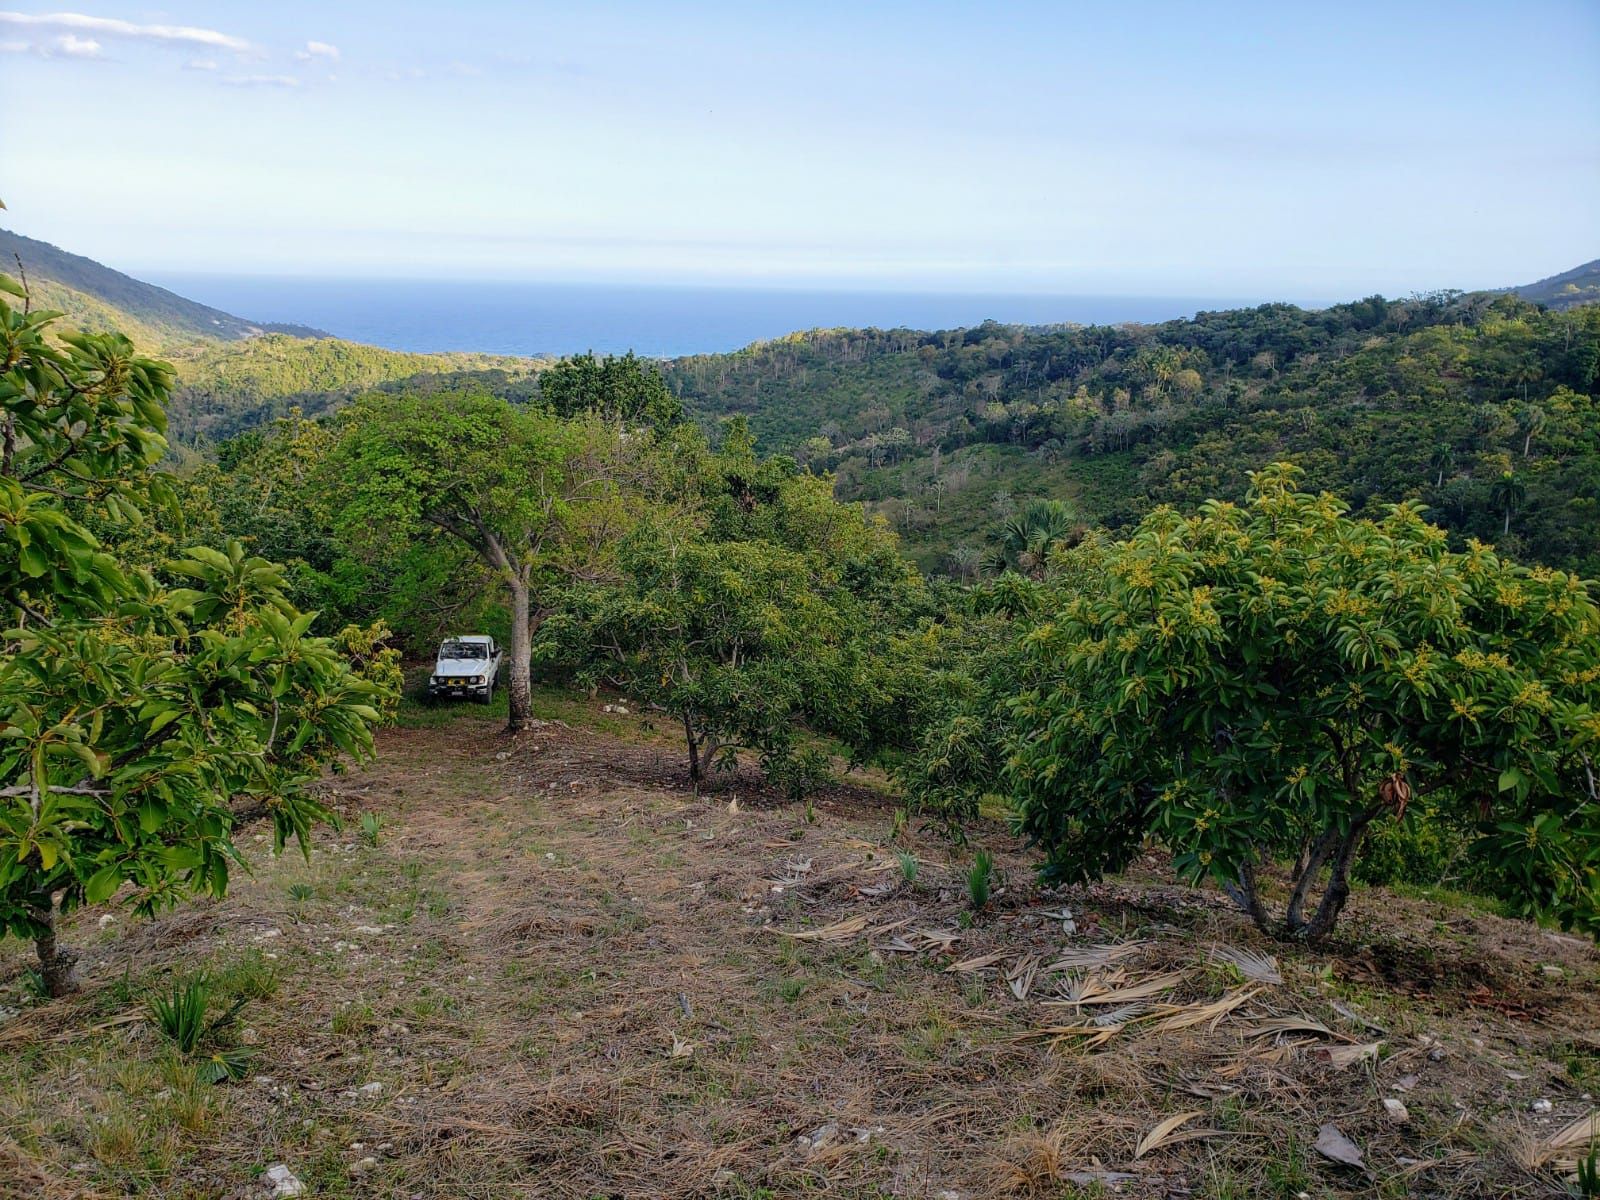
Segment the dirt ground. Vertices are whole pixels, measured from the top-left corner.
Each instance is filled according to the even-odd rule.
[[[25,998],[25,947],[0,946],[0,1196],[270,1197],[269,1167],[285,1165],[313,1196],[430,1197],[1544,1196],[1573,1194],[1574,1161],[1588,1153],[1600,1088],[1600,959],[1592,943],[1478,912],[1369,890],[1357,894],[1339,944],[1316,952],[1267,944],[1213,895],[1173,885],[1155,858],[1130,877],[1089,889],[1039,893],[1019,847],[998,828],[982,831],[1001,883],[989,907],[973,915],[964,883],[972,852],[895,826],[880,788],[840,785],[808,805],[782,803],[745,778],[694,795],[671,748],[609,720],[606,731],[551,723],[512,742],[491,719],[465,712],[447,721],[383,732],[376,764],[332,781],[345,829],[320,835],[310,860],[271,857],[263,833],[242,837],[254,867],[224,902],[189,904],[148,923],[98,907],[73,917],[69,940],[84,950],[85,992],[48,1005]],[[244,1004],[238,1036],[255,1054],[240,1082],[206,1085],[146,1019],[146,997],[199,970]],[[360,831],[364,813],[381,818],[375,838]]]

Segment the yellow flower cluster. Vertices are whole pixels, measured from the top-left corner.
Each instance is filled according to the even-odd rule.
[[[1528,681],[1519,689],[1512,701],[1512,706],[1518,708],[1531,708],[1537,711],[1548,711],[1551,706],[1551,700],[1547,689],[1543,684],[1536,681]]]
[[[1498,652],[1488,654],[1469,648],[1458,652],[1453,658],[1457,664],[1470,670],[1483,670],[1491,668],[1506,671],[1510,670],[1511,666],[1508,656]]]
[[[1519,609],[1527,603],[1527,596],[1520,584],[1512,583],[1502,583],[1496,586],[1496,600],[1500,605],[1514,610]]]

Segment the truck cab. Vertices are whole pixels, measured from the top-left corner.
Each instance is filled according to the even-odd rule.
[[[442,641],[427,687],[427,696],[430,700],[450,698],[473,699],[482,704],[491,703],[496,678],[502,659],[502,650],[489,635],[455,635]]]

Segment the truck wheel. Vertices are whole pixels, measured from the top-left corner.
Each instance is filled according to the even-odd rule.
[[[493,686],[491,683],[479,698],[479,703],[486,706],[492,704]]]

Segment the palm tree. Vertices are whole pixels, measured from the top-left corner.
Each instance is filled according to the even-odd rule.
[[[1044,575],[1051,552],[1058,547],[1069,547],[1081,540],[1083,528],[1071,506],[1064,501],[1035,499],[1002,524],[998,540],[985,555],[984,565],[996,574],[1010,569],[1037,579]]]
[[[1509,528],[1512,515],[1522,504],[1526,497],[1526,487],[1510,470],[1504,472],[1491,488],[1490,496],[1491,502],[1504,510],[1503,535],[1509,534]]]
[[[1447,443],[1438,443],[1430,456],[1429,465],[1436,473],[1436,487],[1441,487],[1445,474],[1453,469],[1455,464],[1455,453],[1452,446]]]
[[[977,578],[982,562],[982,557],[976,548],[967,544],[962,544],[953,548],[949,553],[948,558],[952,574],[958,579],[969,582]]]
[[[1529,404],[1519,411],[1516,420],[1517,430],[1524,435],[1524,448],[1523,455],[1525,459],[1529,457],[1532,438],[1542,431],[1546,423],[1546,415],[1543,409]]]

